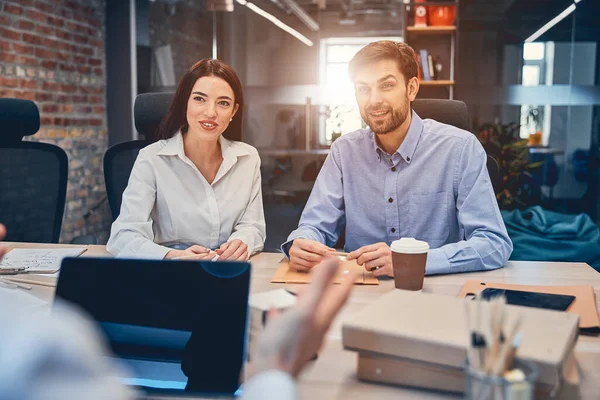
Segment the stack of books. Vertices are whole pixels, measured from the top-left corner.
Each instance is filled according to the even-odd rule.
[[[428,50],[422,49],[417,56],[417,60],[419,65],[419,67],[422,72],[421,79],[427,81],[434,80],[438,79],[437,72],[435,66],[435,61],[434,57],[430,54],[428,54]]]
[[[444,296],[398,290],[394,290],[368,305],[343,324],[343,348],[358,352],[357,378],[368,381],[452,392],[463,393],[466,386],[465,368],[471,336],[467,326],[466,307],[475,308],[476,302]],[[578,381],[573,354],[578,331],[578,316],[570,313],[507,305],[504,310],[507,325],[512,327],[517,319],[521,319],[522,340],[515,355],[515,359],[535,364],[538,370],[536,389],[544,398],[562,385],[560,398],[576,398]],[[491,304],[486,302],[480,306],[488,309]]]

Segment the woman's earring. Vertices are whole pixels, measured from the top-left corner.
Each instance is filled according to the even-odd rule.
[[[230,123],[233,119],[234,118],[230,118]]]

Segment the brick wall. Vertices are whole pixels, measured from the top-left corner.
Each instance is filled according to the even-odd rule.
[[[73,237],[85,234],[95,234],[104,242],[107,238],[111,222],[107,205],[101,201],[105,198],[102,160],[107,144],[105,85],[105,57],[104,38],[105,0],[1,0],[0,5],[0,97],[13,97],[32,100],[39,106],[41,118],[41,130],[30,139],[56,144],[65,150],[69,158],[69,179],[66,205],[61,237],[61,242],[69,242]],[[90,210],[99,204],[97,211],[90,214]]]

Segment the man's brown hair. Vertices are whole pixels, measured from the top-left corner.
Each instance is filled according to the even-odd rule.
[[[396,42],[388,40],[382,40],[368,44],[356,53],[349,64],[349,73],[351,80],[354,80],[357,69],[365,65],[370,64],[383,60],[396,60],[398,68],[404,77],[406,84],[412,78],[418,76],[418,66],[415,53],[412,47],[403,42]]]

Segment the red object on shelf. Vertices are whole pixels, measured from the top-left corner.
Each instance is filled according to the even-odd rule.
[[[415,7],[415,17],[414,26],[417,27],[423,27],[427,26],[427,7],[423,5],[419,5],[417,4]],[[415,0],[415,3],[424,3],[427,0]]]
[[[432,26],[453,26],[455,21],[456,15],[456,6],[452,5],[452,6],[428,6],[429,24]]]

